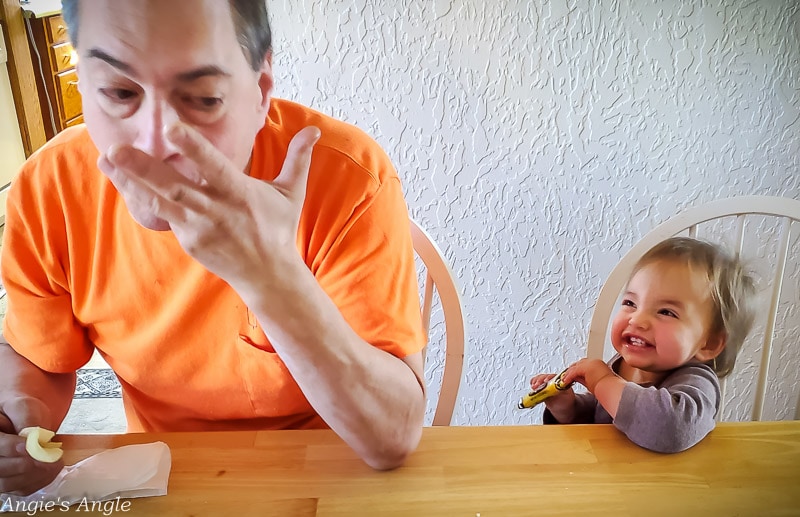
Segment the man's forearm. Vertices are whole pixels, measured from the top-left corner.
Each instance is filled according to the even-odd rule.
[[[45,372],[19,354],[9,345],[4,337],[0,334],[0,363],[3,369],[3,374],[0,378],[0,406],[8,407],[29,403],[30,399],[37,400],[50,411],[44,411],[43,417],[48,421],[38,422],[15,422],[17,426],[37,425],[53,430],[57,430],[67,413],[74,395],[76,383],[76,373],[58,374]]]
[[[270,294],[251,307],[256,314],[273,346],[284,362],[310,403],[330,427],[338,434],[373,468],[383,469],[399,466],[407,454],[414,450],[420,438],[425,406],[424,392],[420,378],[422,374],[421,353],[402,360],[363,341],[345,321],[338,309],[317,283],[312,274],[306,269],[295,275],[286,275],[291,281],[281,295],[275,295],[283,289],[266,290]]]

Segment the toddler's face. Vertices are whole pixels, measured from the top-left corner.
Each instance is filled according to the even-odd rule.
[[[708,282],[704,275],[692,270],[685,264],[663,261],[658,261],[645,266],[633,275],[623,296],[621,306],[612,323],[611,337],[614,348],[631,367],[650,372],[665,372],[687,363],[703,348],[710,337],[709,331],[712,320],[713,302]]]

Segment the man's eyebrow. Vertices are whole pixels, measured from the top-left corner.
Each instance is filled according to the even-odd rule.
[[[181,82],[190,82],[205,77],[230,77],[230,73],[215,65],[208,65],[189,71],[178,74],[177,79]]]
[[[111,66],[129,75],[135,75],[134,71],[132,66],[122,61],[111,56],[102,50],[95,48],[91,48],[88,53],[88,57],[102,60]]]
[[[177,75],[177,79],[181,82],[191,82],[204,77],[230,77],[230,73],[215,65],[206,65]],[[97,48],[91,48],[88,53],[88,57],[99,59],[126,74],[136,76],[135,71],[131,65],[120,60]]]

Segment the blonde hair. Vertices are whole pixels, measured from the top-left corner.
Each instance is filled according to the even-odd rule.
[[[746,270],[744,264],[737,258],[716,244],[688,237],[673,237],[659,243],[642,256],[633,269],[631,277],[642,268],[655,262],[664,260],[686,264],[689,268],[704,274],[708,282],[714,307],[710,332],[712,336],[724,332],[725,345],[721,353],[714,359],[707,363],[720,378],[727,376],[733,369],[737,355],[744,340],[752,328],[756,311],[756,280],[752,273]]]

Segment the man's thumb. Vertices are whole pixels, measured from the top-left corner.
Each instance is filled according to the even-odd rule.
[[[321,135],[320,130],[312,125],[304,128],[294,136],[289,145],[286,158],[280,173],[273,182],[273,186],[284,192],[288,196],[294,199],[304,199],[313,148]]]

